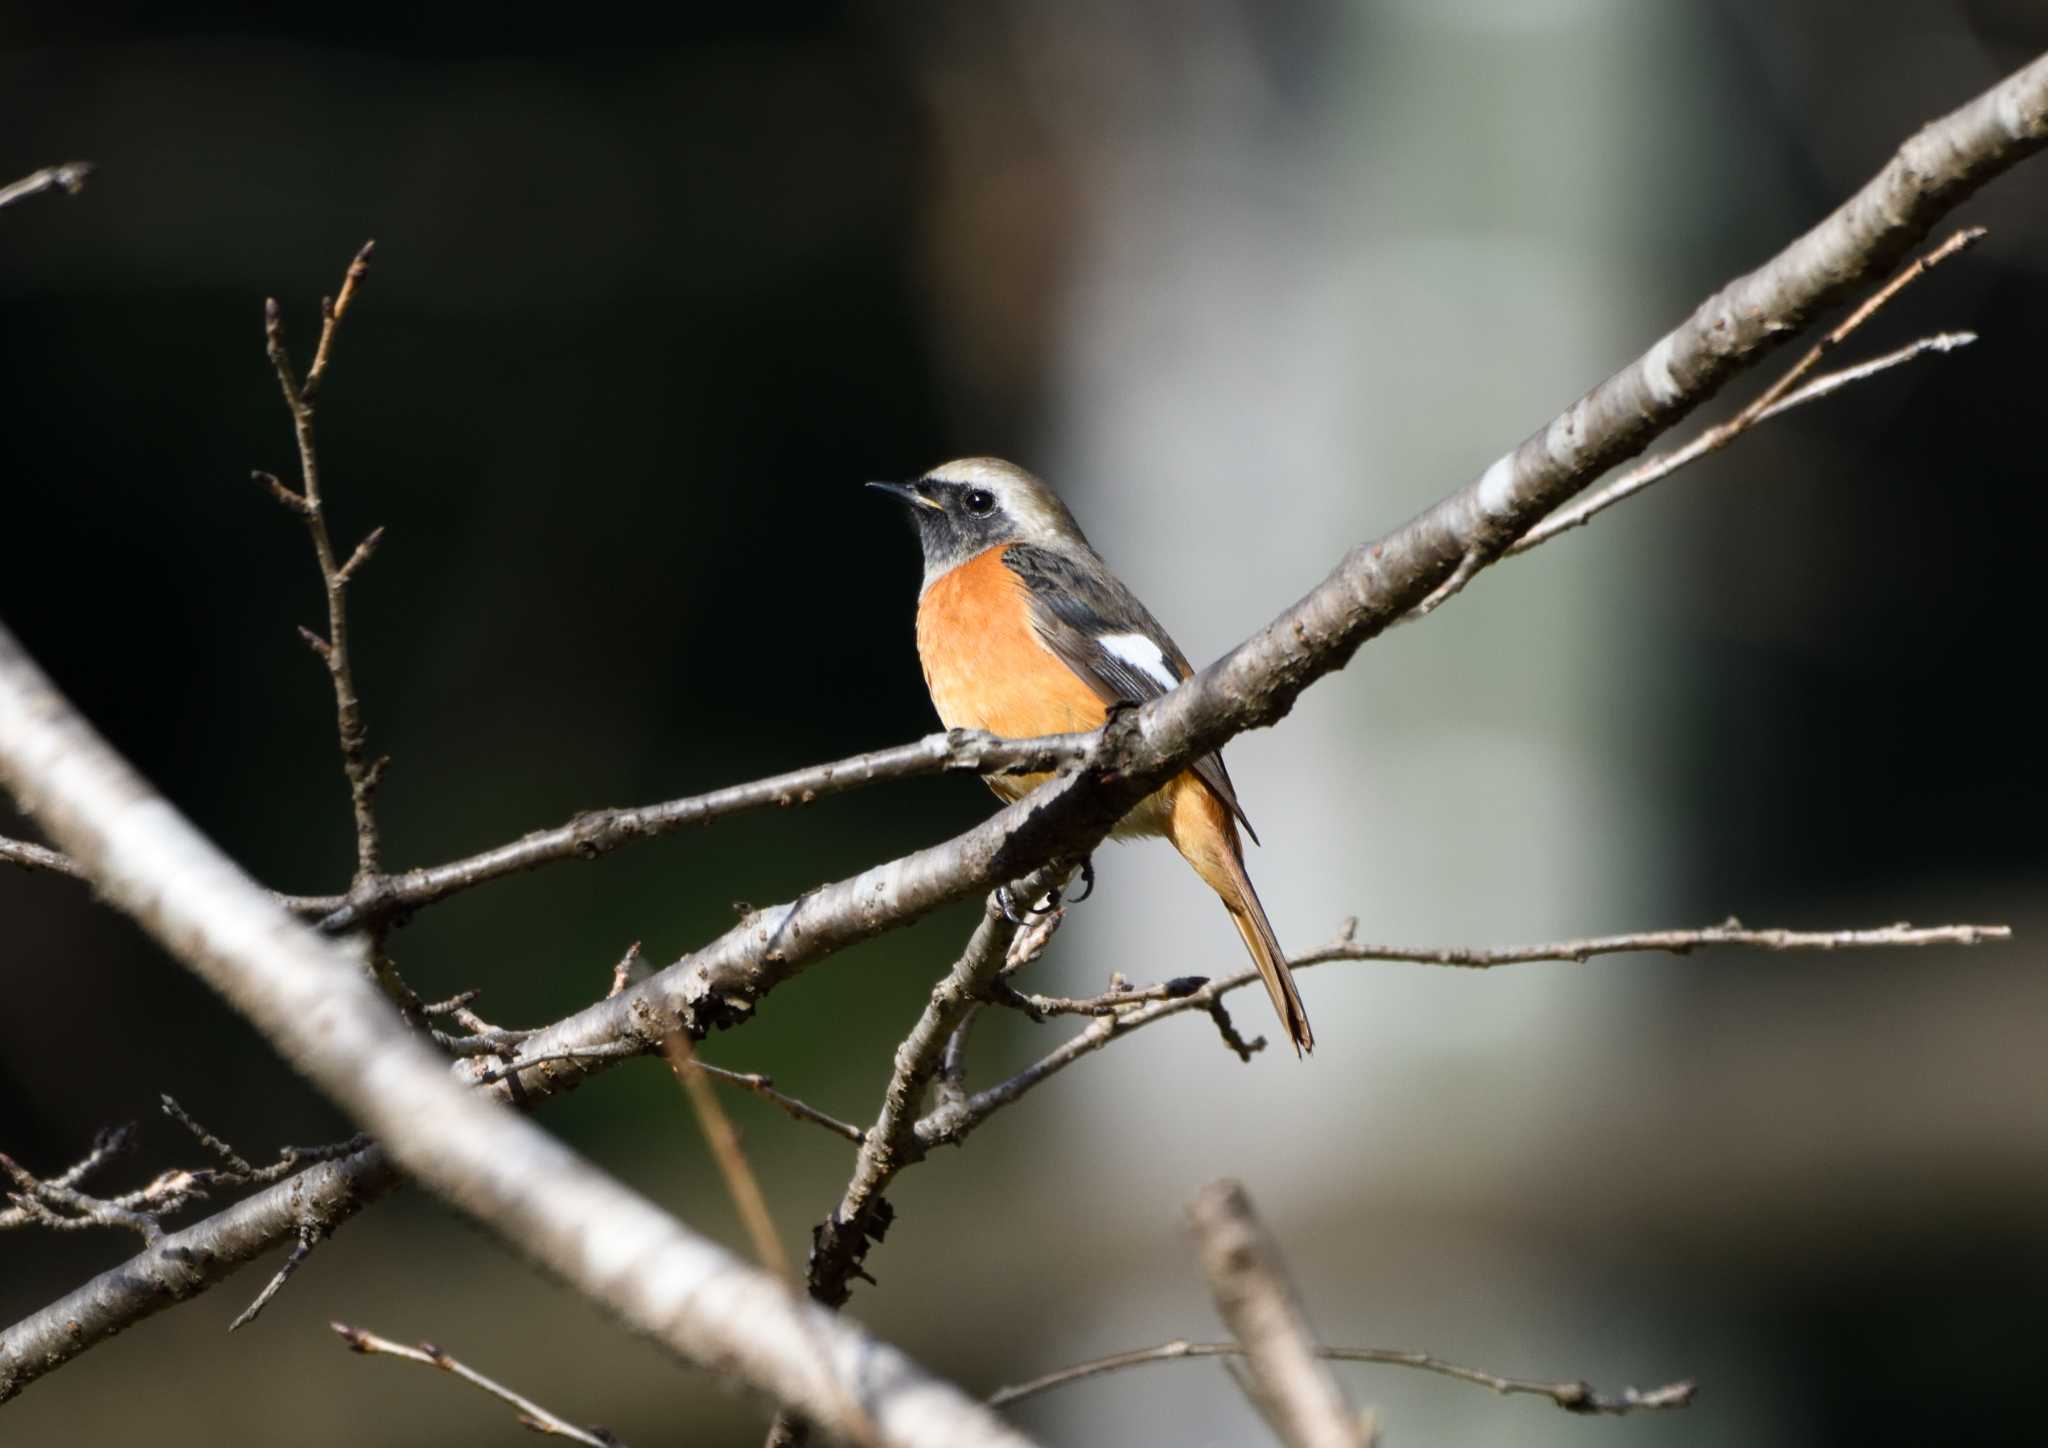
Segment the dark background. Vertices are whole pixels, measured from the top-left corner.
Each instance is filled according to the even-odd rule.
[[[1550,180],[1653,201],[1598,224],[1620,274],[1589,361],[1508,326],[1449,338],[1420,443],[1346,443],[1356,471],[1295,467],[1302,437],[1248,437],[1258,473],[1160,460],[1067,486],[1085,522],[1169,620],[1208,598],[1224,620],[1184,644],[1204,661],[1316,581],[1340,550],[1451,488],[1847,194],[1909,133],[2048,45],[2035,5],[1669,4],[1654,30],[1597,0],[1533,7],[1463,4],[1430,43],[1445,86],[1366,132],[1351,96],[1399,97],[1418,5],[882,7],[521,24],[487,12],[0,7],[0,180],[73,156],[98,164],[89,190],[0,212],[0,616],[116,745],[266,884],[311,893],[344,887],[352,849],[325,674],[293,634],[321,613],[303,530],[246,478],[295,460],[260,334],[263,297],[279,297],[302,366],[347,259],[367,235],[379,250],[321,399],[321,454],[338,537],[389,529],[351,599],[390,863],[436,862],[603,803],[646,802],[919,735],[931,726],[910,641],[914,545],[858,483],[981,452],[1042,466],[1088,454],[1069,357],[1091,318],[1077,288],[1121,203],[1101,155],[1133,134],[1172,153],[1214,30],[1258,80],[1277,155],[1335,140],[1300,168],[1370,197],[1369,235],[1397,233],[1458,177],[1461,235],[1511,234]],[[1418,904],[1412,935],[1471,942],[1714,919],[1814,925],[1971,918],[2012,921],[2019,943],[1973,954],[1636,961],[1570,979],[1640,1011],[1598,1031],[1614,1073],[1512,1083],[1549,1114],[1446,1105],[1431,1074],[1359,1084],[1253,1067],[1288,1130],[1205,1116],[1206,1167],[1244,1171],[1296,1247],[1329,1337],[1423,1346],[1517,1373],[1708,1384],[1688,1414],[1605,1425],[1441,1384],[1355,1376],[1396,1441],[2027,1442],[2044,1290],[2043,990],[2032,938],[2043,875],[2036,555],[2048,518],[2038,427],[2048,288],[2048,174],[2035,162],[1964,209],[1994,232],[1873,324],[1862,352],[1961,327],[1985,339],[1789,417],[1356,661],[1381,698],[1456,674],[1468,717],[1415,709],[1432,738],[1527,722],[1493,670],[1523,616],[1545,623],[1537,673],[1617,663],[1575,701],[1589,737],[1628,736],[1590,775],[1625,774],[1660,863],[1643,889],[1506,923]],[[347,1227],[249,1333],[222,1335],[263,1272],[153,1320],[0,1408],[2,1442],[500,1442],[519,1432],[494,1407],[424,1373],[344,1357],[323,1321],[436,1340],[571,1417],[608,1422],[631,1442],[752,1442],[762,1415],[534,1278],[417,1194]],[[982,1390],[1096,1351],[1213,1331],[1174,1214],[1202,1177],[1192,1165],[1155,1192],[1111,1152],[1068,1152],[1073,1113],[1166,1132],[1226,1057],[1150,1055],[1166,1028],[1123,1046],[1144,1089],[1092,1094],[1076,1073],[892,1195],[912,1211],[855,1309],[938,1370]],[[76,1158],[105,1123],[144,1121],[143,1174],[195,1156],[152,1105],[164,1090],[251,1155],[347,1128],[216,1001],[77,885],[0,872],[0,1149],[39,1169]],[[989,807],[968,782],[929,779],[754,818],[480,890],[422,915],[395,946],[423,995],[482,985],[492,1019],[532,1024],[587,1003],[629,940],[665,962],[761,904],[947,834]],[[968,918],[956,912],[835,959],[707,1053],[865,1120],[897,1039]],[[674,1085],[652,1066],[613,1072],[542,1120],[706,1230],[740,1240]],[[1209,1368],[1183,1365],[1098,1384],[1021,1417],[1055,1442],[1256,1441],[1252,1421]],[[844,1180],[844,1147],[736,1101],[793,1249]],[[133,1249],[100,1235],[0,1237],[0,1316],[20,1316]],[[1465,866],[1494,824],[1593,851],[1565,818],[1496,823],[1447,806],[1353,821],[1356,832]],[[1316,559],[1241,597],[1146,528],[1161,510],[1240,548],[1284,536]],[[1439,1174],[1379,1155],[1359,1182],[1286,1164],[1341,1158],[1368,1089],[1397,1106],[1417,1160],[1463,1139],[1482,1165]],[[1339,769],[1328,699],[1293,721],[1241,752],[1274,773]],[[1358,987],[1317,1024],[1332,1053],[1374,1029],[1427,1049],[1433,1026]],[[1641,74],[1640,113],[1594,116],[1546,68],[1562,46],[1604,74]],[[1541,289],[1494,253],[1439,247],[1432,288]],[[1512,1029],[1529,1061],[1598,1056],[1553,1013]],[[1568,139],[1639,122],[1650,164],[1608,169]],[[1429,345],[1362,313],[1357,355],[1398,372]],[[1521,391],[1466,392],[1464,365],[1514,345]],[[1115,1332],[1089,1298],[1138,1290],[1172,1304]],[[1611,580],[1573,610],[1529,602],[1568,574]],[[1146,895],[1111,878],[1098,911],[1141,921]],[[1313,496],[1336,498],[1344,531],[1302,539]],[[1328,385],[1310,354],[1267,381],[1284,392]],[[1485,1010],[1489,977],[1426,989]],[[1359,907],[1356,895],[1321,899],[1293,934]],[[1207,287],[1264,286],[1256,252]],[[1194,165],[1180,194],[1245,184]]]

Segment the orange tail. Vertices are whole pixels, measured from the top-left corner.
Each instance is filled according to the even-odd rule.
[[[1169,839],[1224,903],[1259,972],[1278,1015],[1299,1055],[1313,1050],[1314,1040],[1304,1007],[1291,976],[1286,957],[1246,871],[1235,823],[1208,787],[1191,774],[1180,777],[1170,813]]]

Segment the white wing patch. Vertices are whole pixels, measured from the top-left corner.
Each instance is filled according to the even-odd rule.
[[[1121,633],[1098,636],[1097,641],[1101,647],[1169,691],[1177,687],[1181,680],[1164,655],[1158,644],[1141,633]]]

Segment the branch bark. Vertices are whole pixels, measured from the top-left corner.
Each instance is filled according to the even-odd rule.
[[[91,874],[99,890],[254,1022],[310,1079],[380,1139],[404,1169],[538,1262],[687,1360],[733,1375],[843,1433],[857,1428],[846,1416],[849,1395],[890,1444],[1019,1445],[1027,1442],[980,1406],[841,1319],[795,1299],[786,1285],[731,1258],[519,1117],[462,1088],[365,980],[356,952],[295,923],[142,780],[78,717],[7,632],[0,630],[0,781]]]

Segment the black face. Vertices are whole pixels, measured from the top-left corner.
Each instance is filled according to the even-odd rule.
[[[910,484],[872,483],[868,485],[902,499],[920,537],[929,578],[1013,537],[1013,528],[995,492],[977,485],[927,477]]]

